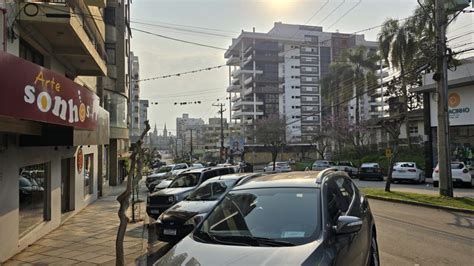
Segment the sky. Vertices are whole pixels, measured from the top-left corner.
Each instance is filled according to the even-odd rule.
[[[251,31],[255,27],[256,32],[267,32],[273,27],[274,21],[292,24],[304,24],[312,17],[307,25],[322,26],[324,31],[338,31],[344,33],[350,33],[382,24],[388,18],[401,19],[410,16],[418,4],[416,0],[296,0],[134,0],[131,7],[131,26],[136,29],[143,30],[171,38],[176,38],[226,49],[242,30]],[[176,131],[176,118],[187,112],[192,118],[201,118],[207,122],[208,118],[218,116],[216,107],[211,105],[223,101],[228,104],[226,89],[229,77],[227,67],[176,77],[140,82],[140,98],[159,103],[150,105],[148,115],[152,128],[156,124],[158,130],[161,134],[165,123],[169,132],[174,135]],[[141,79],[183,72],[225,64],[224,51],[216,49],[178,42],[137,31],[132,29],[131,49],[139,58]],[[474,41],[473,34],[474,13],[461,15],[450,27],[453,36],[458,37],[455,42],[461,45]],[[376,41],[379,29],[362,32],[367,40]],[[183,105],[173,103],[201,101],[201,104]],[[229,117],[228,107],[224,117]]]

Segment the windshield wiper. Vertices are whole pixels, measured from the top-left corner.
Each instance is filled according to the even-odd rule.
[[[215,235],[209,233],[204,231],[200,231],[196,232],[198,234],[198,238],[202,240],[203,240],[200,236],[200,235],[204,235],[210,240],[214,243],[218,243],[228,245],[237,245],[237,243],[225,241],[217,239]]]
[[[237,241],[240,243],[242,243],[254,246],[294,246],[295,244],[286,241],[282,241],[269,238],[260,237],[256,237],[248,235],[241,235],[237,236],[233,235],[215,235],[215,237],[221,238],[232,241]]]

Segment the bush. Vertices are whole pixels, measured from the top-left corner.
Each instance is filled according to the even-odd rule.
[[[295,171],[304,171],[306,168],[307,166],[310,170],[311,169],[312,163],[313,162],[296,162],[295,164],[291,166],[292,170]]]

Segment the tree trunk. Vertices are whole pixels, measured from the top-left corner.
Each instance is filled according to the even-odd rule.
[[[390,192],[390,190],[392,179],[392,175],[394,164],[396,160],[398,152],[398,142],[397,142],[395,143],[394,143],[392,156],[389,160],[389,166],[387,178],[386,182],[385,189],[386,192]]]
[[[278,152],[274,146],[272,153],[273,170],[274,171],[275,171],[276,165],[276,161],[278,153]]]
[[[120,204],[118,214],[120,221],[117,234],[116,241],[116,265],[121,266],[125,265],[125,260],[124,255],[123,244],[127,226],[129,221],[129,219],[126,214],[126,212],[129,206],[130,196],[132,192],[133,177],[130,177],[135,174],[135,170],[137,162],[137,158],[141,151],[141,147],[144,138],[150,128],[147,120],[145,123],[146,127],[142,133],[139,140],[136,143],[135,148],[130,157],[131,159],[131,165],[130,169],[129,174],[126,181],[126,190],[120,194],[117,198],[117,200]],[[141,176],[141,171],[139,168],[139,172]]]

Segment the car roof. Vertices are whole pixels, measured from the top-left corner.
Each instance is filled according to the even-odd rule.
[[[258,188],[283,187],[298,187],[319,188],[320,184],[316,183],[316,178],[321,171],[306,171],[304,172],[296,172],[282,173],[272,174],[255,177],[249,180],[243,184],[235,188],[235,190]]]
[[[396,164],[417,164],[414,162],[396,162]]]
[[[234,173],[236,174],[231,174],[214,177],[207,180],[206,183],[211,182],[215,182],[219,180],[238,180],[248,176],[257,175],[256,173]]]
[[[183,170],[182,174],[189,173],[201,173],[207,171],[219,169],[228,169],[232,167],[217,166],[216,167],[212,167],[198,168],[193,168],[186,170],[188,169],[183,169],[184,171]]]
[[[376,165],[380,165],[377,163],[362,163],[362,166],[367,165],[365,166],[369,165],[371,166]]]

